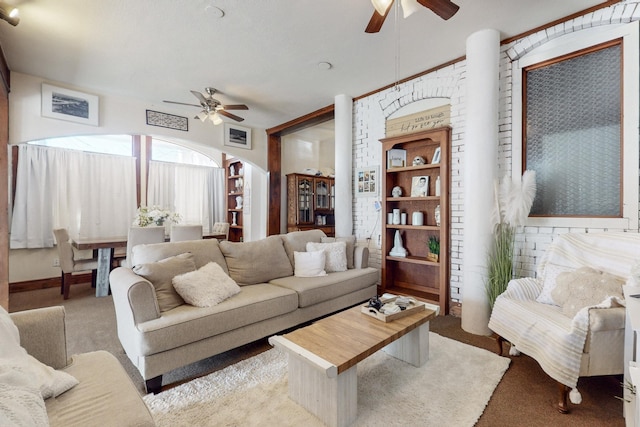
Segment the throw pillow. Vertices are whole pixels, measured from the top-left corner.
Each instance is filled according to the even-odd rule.
[[[295,277],[315,277],[328,275],[324,269],[326,260],[325,252],[321,250],[319,251],[300,252],[296,251],[294,253],[294,262],[295,266],[294,273]]]
[[[322,243],[329,243],[338,241],[344,241],[346,244],[347,268],[351,269],[355,268],[354,261],[354,255],[356,243],[356,236],[349,236],[347,237],[323,237],[321,240]]]
[[[245,242],[220,241],[220,248],[225,257],[230,276],[240,285],[249,285],[267,282],[274,279],[293,275],[293,267],[285,251],[282,238],[278,234],[257,241]]]
[[[557,265],[549,263],[545,266],[544,274],[542,279],[543,283],[543,289],[536,299],[537,302],[546,304],[559,306],[560,304],[556,302],[552,296],[552,292],[555,288],[558,275],[565,272],[570,272],[575,270],[574,268]]]
[[[33,386],[32,381],[27,374],[0,364],[0,426],[49,426],[48,417],[44,400],[38,388]]]
[[[28,379],[30,386],[39,390],[43,399],[57,396],[68,390],[78,384],[78,380],[68,373],[54,369],[44,364],[29,354],[19,343],[19,332],[8,313],[4,308],[0,307],[0,351],[0,373],[11,371],[19,372],[23,377]],[[9,377],[16,378],[13,374]]]
[[[308,252],[322,250],[325,252],[326,259],[325,264],[325,269],[326,273],[333,272],[347,271],[346,243],[342,241],[343,242],[325,243],[320,243],[308,242],[306,249]]]
[[[582,267],[573,272],[567,272],[559,274],[557,280],[557,286],[552,292],[553,299],[561,305],[563,313],[572,319],[582,308],[596,305],[611,297],[623,298],[622,291],[624,280],[616,276],[598,271],[588,267]]]
[[[214,306],[240,292],[240,288],[234,280],[226,274],[222,268],[215,262],[210,262],[196,271],[194,271],[175,276],[172,281],[174,287],[177,292],[184,300],[188,304],[199,307],[209,307]]]
[[[184,304],[184,300],[180,296],[175,290],[172,284],[172,280],[175,276],[197,270],[191,253],[185,253],[176,256],[167,258],[156,262],[137,265],[133,267],[133,271],[140,276],[150,281],[154,285],[159,308],[161,313],[172,309]]]

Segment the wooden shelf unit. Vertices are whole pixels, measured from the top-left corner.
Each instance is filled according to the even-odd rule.
[[[335,236],[335,178],[293,173],[287,175],[287,232],[315,229],[322,229],[327,236]]]
[[[442,314],[448,314],[450,305],[449,274],[449,231],[450,145],[451,131],[448,126],[431,130],[381,139],[383,168],[382,179],[383,218],[382,233],[382,277],[380,293],[386,292],[416,296],[438,305]],[[426,196],[418,197],[411,197],[412,178],[419,176],[429,176],[429,189]],[[406,166],[389,168],[387,154],[390,149],[402,149],[406,151]],[[438,262],[427,260],[429,236],[434,236],[440,240],[440,252]],[[407,258],[388,255],[393,248],[396,230],[400,232],[404,247],[408,253]],[[391,213],[395,208],[407,214],[407,224],[387,224],[387,213]],[[417,211],[423,212],[424,218],[424,225],[412,225],[412,214]],[[412,166],[412,161],[417,155],[426,159],[427,164]],[[401,197],[393,197],[391,193],[394,186],[400,186],[403,191]],[[438,164],[431,164],[436,148],[440,148],[440,160]],[[440,205],[440,226],[436,225],[435,208]],[[440,196],[435,196],[436,180],[440,176]]]
[[[243,241],[243,209],[237,209],[236,196],[243,196],[244,182],[243,169],[244,165],[239,159],[231,158],[224,161],[225,166],[226,186],[226,201],[227,221],[230,225],[228,241],[236,242]],[[236,225],[233,225],[233,214],[236,213]],[[243,183],[239,188],[235,185],[241,179]]]

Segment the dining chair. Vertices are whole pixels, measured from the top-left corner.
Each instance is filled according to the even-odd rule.
[[[172,224],[170,232],[170,240],[171,242],[191,240],[199,240],[203,238],[203,225],[178,225]]]
[[[223,240],[228,240],[229,231],[230,225],[228,222],[215,222],[212,229],[212,234],[225,234],[225,239]]]
[[[61,293],[66,301],[69,297],[71,282],[73,273],[91,271],[92,273],[92,285],[96,282],[98,262],[97,258],[85,259],[76,259],[74,249],[70,241],[67,229],[62,228],[53,230],[57,245],[60,266],[62,271],[61,278]]]
[[[133,247],[137,245],[144,244],[161,243],[165,241],[165,227],[161,226],[141,227],[133,226],[129,228],[127,242],[126,260],[120,263],[130,268],[134,266],[131,265],[131,256]]]

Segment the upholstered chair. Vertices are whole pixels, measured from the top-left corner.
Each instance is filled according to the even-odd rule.
[[[215,222],[212,229],[212,234],[225,234],[225,236],[224,240],[228,240],[229,230],[230,224],[227,222]]]
[[[170,235],[170,241],[173,242],[179,241],[198,240],[203,238],[203,229],[202,225],[175,225],[175,224],[171,226]]]
[[[53,231],[56,240],[60,265],[62,271],[61,278],[61,293],[66,301],[69,297],[71,282],[73,273],[92,271],[92,283],[95,284],[97,273],[97,269],[98,263],[97,258],[85,259],[76,259],[74,249],[70,241],[67,229],[56,229]]]
[[[133,226],[129,228],[127,242],[127,247],[126,260],[120,264],[122,265],[131,268],[130,262],[131,258],[132,248],[137,245],[144,244],[161,243],[165,241],[165,227],[161,226],[139,227]]]

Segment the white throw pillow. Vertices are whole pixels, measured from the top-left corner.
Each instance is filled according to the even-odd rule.
[[[346,237],[322,237],[321,240],[322,243],[327,243],[343,241],[346,243],[347,268],[351,269],[355,268],[354,261],[354,254],[356,243],[356,236],[348,236]]]
[[[42,363],[32,356],[28,354],[26,350],[20,346],[18,329],[13,322],[8,313],[4,308],[0,307],[0,350],[0,370],[4,372],[8,369],[20,372],[29,378],[33,387],[39,389],[43,399],[57,396],[78,384],[78,380],[68,373],[54,369]]]
[[[197,270],[175,276],[172,280],[172,284],[176,291],[184,300],[188,304],[199,307],[209,307],[214,306],[240,292],[240,288],[234,280],[226,274],[222,268],[216,262],[210,262]]]
[[[294,274],[297,277],[310,277],[327,276],[325,269],[326,256],[323,250],[318,251],[300,252],[294,250],[294,265],[295,263]]]
[[[32,378],[27,374],[2,363],[0,363],[0,426],[49,426],[48,417],[44,400],[37,386],[34,386]]]
[[[325,252],[326,259],[325,264],[325,269],[326,273],[333,272],[347,271],[346,243],[343,241],[339,242],[329,243],[322,243],[308,242],[306,248],[307,252],[322,250]]]
[[[542,279],[543,283],[543,289],[536,299],[537,302],[552,305],[561,306],[552,298],[552,292],[557,285],[557,278],[559,274],[576,270],[573,268],[548,263],[545,267]]]

